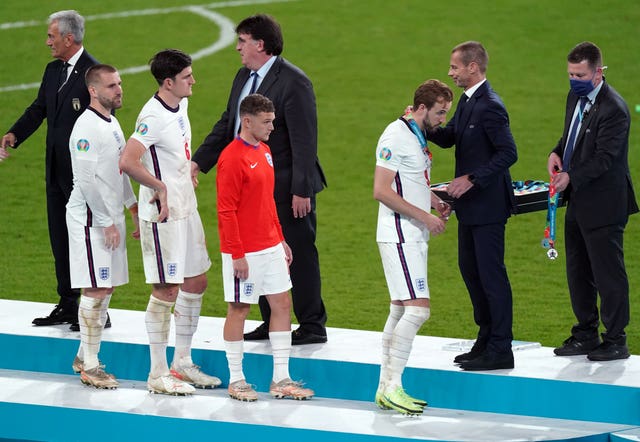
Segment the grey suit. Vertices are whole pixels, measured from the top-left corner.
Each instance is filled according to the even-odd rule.
[[[316,232],[315,194],[323,189],[326,182],[317,154],[317,119],[315,99],[312,84],[303,71],[278,55],[256,92],[268,97],[275,105],[274,129],[267,142],[272,152],[275,174],[275,188],[274,193],[279,217],[285,239],[292,250],[294,259],[290,269],[293,288],[292,295],[294,312],[301,327],[312,333],[325,335],[326,312],[321,296],[321,285],[318,255],[315,244]],[[239,70],[234,78],[227,106],[220,119],[195,153],[193,159],[205,174],[216,164],[221,151],[234,139],[235,116],[241,91],[249,78],[251,71],[244,67]],[[311,198],[312,212],[302,218],[294,218],[291,209],[292,195]],[[270,315],[267,302],[261,298],[260,306],[263,318],[268,323]]]

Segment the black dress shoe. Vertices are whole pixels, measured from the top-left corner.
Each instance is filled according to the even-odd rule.
[[[46,317],[39,318],[35,318],[32,322],[33,325],[38,326],[48,326],[61,324],[68,323],[77,323],[77,305],[75,308],[68,306],[64,306],[59,304],[55,306],[51,313]]]
[[[264,322],[254,330],[250,332],[244,334],[243,336],[245,341],[265,340],[269,338],[269,325]]]
[[[472,360],[460,364],[460,366],[463,370],[470,371],[478,371],[504,369],[514,369],[514,360],[512,352],[504,353],[497,353],[489,351],[485,351],[482,355]]]
[[[565,356],[586,355],[595,349],[600,345],[600,339],[598,336],[588,340],[579,340],[573,336],[571,336],[565,340],[561,346],[554,349],[554,353],[559,356]]]
[[[484,346],[474,344],[470,351],[456,356],[453,360],[454,364],[459,364],[463,363],[468,362],[482,355],[485,350]]]
[[[71,324],[69,329],[70,331],[79,332],[80,330],[79,324],[76,320],[76,322]],[[107,328],[111,328],[112,324],[111,323],[109,314],[107,312],[107,318],[104,326],[105,330]]]
[[[301,328],[292,331],[292,345],[302,345],[320,343],[327,343],[327,335],[319,335],[305,330]]]
[[[592,361],[608,361],[620,359],[625,359],[630,357],[630,354],[626,344],[616,344],[609,341],[605,341],[592,351],[588,353],[587,358]]]

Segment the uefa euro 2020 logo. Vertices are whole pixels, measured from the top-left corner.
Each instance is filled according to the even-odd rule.
[[[380,159],[387,161],[388,161],[391,159],[392,155],[391,149],[387,147],[383,147],[380,151],[379,155]]]
[[[148,126],[144,123],[139,123],[135,131],[141,135],[146,135],[148,131]]]
[[[80,139],[77,143],[77,150],[81,152],[86,152],[89,150],[90,146],[90,144],[88,140],[84,139]]]

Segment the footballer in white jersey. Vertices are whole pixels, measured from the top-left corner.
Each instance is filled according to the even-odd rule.
[[[186,218],[197,209],[197,202],[191,178],[191,128],[187,112],[188,104],[188,98],[183,98],[177,107],[173,108],[164,102],[156,93],[144,106],[137,119],[135,132],[130,136],[141,143],[145,147],[146,152],[141,159],[143,165],[153,176],[165,183],[169,190],[168,199],[169,221],[173,221]],[[157,204],[148,202],[153,198],[154,191],[143,184],[140,188],[139,201],[139,217],[143,220],[156,222],[159,212]]]
[[[127,284],[128,278],[126,247],[124,239],[113,250],[105,246],[103,228],[114,225],[118,228],[121,238],[125,238],[125,220],[122,207],[131,207],[137,202],[128,176],[120,171],[118,164],[120,155],[125,143],[125,139],[117,119],[112,114],[108,119],[90,105],[77,120],[70,137],[69,144],[73,175],[73,188],[67,206],[67,223],[69,234],[71,284],[73,288],[100,287],[111,287]]]
[[[105,364],[98,358],[103,330],[109,323],[108,307],[115,287],[128,283],[128,264],[126,250],[126,229],[123,208],[125,204],[130,210],[136,230],[132,234],[134,238],[138,238],[139,226],[137,212],[137,204],[128,176],[122,173],[118,165],[126,143],[120,126],[112,112],[122,106],[122,82],[116,69],[111,65],[98,64],[89,68],[85,75],[85,82],[91,99],[89,106],[76,121],[69,140],[70,155],[73,172],[73,189],[67,206],[66,219],[69,242],[69,256],[71,287],[82,289],[78,312],[78,328],[80,332],[80,344],[72,364],[73,371],[80,373],[80,380],[84,384],[103,389],[117,388],[119,384],[114,375],[105,372]]]
[[[118,161],[126,140],[116,117],[112,115],[108,120],[93,108],[88,107],[75,123],[69,142],[71,159],[74,176],[73,181],[74,185],[67,207],[68,214],[75,220],[86,226],[109,226],[124,219],[123,206],[131,207],[136,201],[129,178],[119,170]]]
[[[151,392],[172,395],[188,395],[195,391],[194,386],[213,388],[222,384],[219,378],[204,373],[191,359],[191,342],[197,326],[207,281],[206,272],[211,264],[207,253],[203,227],[198,213],[194,186],[196,182],[191,180],[191,130],[187,112],[188,97],[192,95],[192,87],[195,83],[189,55],[178,49],[166,49],[155,54],[150,63],[150,70],[159,86],[155,95],[145,104],[138,117],[134,134],[128,140],[120,160],[120,167],[140,184],[140,235],[146,281],[153,286],[145,316],[145,324],[149,338],[150,366],[147,388]],[[171,326],[172,310],[175,321],[175,349],[172,362],[169,368],[166,351]]]
[[[376,165],[397,172],[391,188],[408,202],[425,211],[430,211],[431,203],[430,187],[427,181],[430,173],[431,161],[427,153],[421,146],[418,140],[410,128],[401,118],[389,124],[379,139],[376,151]],[[389,242],[398,243],[422,241],[428,241],[429,232],[422,223],[392,210],[381,202],[379,206],[376,241],[381,242]]]
[[[427,131],[442,124],[451,105],[453,94],[447,85],[437,80],[427,80],[415,90],[412,112],[388,125],[379,140],[376,152],[376,165],[374,177],[374,198],[379,201],[377,240],[390,299],[389,313],[383,329],[381,366],[379,382],[374,401],[382,409],[394,409],[404,414],[416,415],[422,413],[427,404],[425,400],[412,397],[405,392],[402,383],[402,375],[411,352],[412,343],[421,326],[430,316],[430,296],[427,280],[427,260],[429,235],[442,233],[451,208],[430,191],[431,154],[427,142]],[[431,214],[431,208],[437,208],[438,215]]]

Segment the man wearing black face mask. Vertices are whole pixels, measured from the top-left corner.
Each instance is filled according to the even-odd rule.
[[[568,56],[568,71],[571,89],[567,97],[565,121],[563,135],[549,156],[547,167],[557,190],[562,192],[567,205],[565,220],[565,244],[567,277],[572,308],[578,322],[572,327],[571,336],[553,351],[558,356],[587,355],[588,360],[601,361],[629,358],[625,330],[629,320],[629,287],[623,256],[623,234],[629,215],[638,212],[628,164],[628,147],[630,116],[627,106],[622,98],[604,79],[601,51],[592,42],[582,42],[572,49]],[[605,328],[601,343],[598,331],[600,318]],[[596,304],[600,294],[600,313]]]

